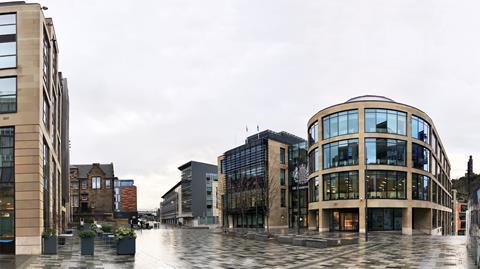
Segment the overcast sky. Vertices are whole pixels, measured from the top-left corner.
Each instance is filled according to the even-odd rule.
[[[215,164],[217,156],[244,141],[246,124],[253,131],[258,123],[261,129],[284,130],[306,138],[307,119],[321,109],[359,95],[378,94],[422,109],[433,119],[452,164],[452,177],[463,175],[469,155],[479,156],[480,80],[479,1],[383,1],[317,1],[245,1],[197,1],[126,1],[46,0],[41,3],[49,8],[44,14],[53,18],[60,50],[60,66],[69,81],[70,104],[71,163],[114,162],[116,177],[135,179],[138,190],[138,208],[142,209],[158,207],[161,195],[181,179],[177,167],[192,159]]]

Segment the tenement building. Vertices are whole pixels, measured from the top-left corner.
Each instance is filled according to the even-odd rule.
[[[300,160],[302,149],[301,143],[306,143],[304,139],[285,132],[275,132],[267,130],[248,137],[244,144],[227,151],[218,158],[219,170],[218,169],[221,218],[222,227],[237,228],[235,227],[254,228],[286,229],[298,221],[289,215],[302,211],[297,209],[299,204],[295,204],[295,212],[289,205],[289,195],[292,183],[289,176],[297,165],[295,161]],[[299,183],[293,190],[302,190]],[[303,187],[303,192],[305,197],[307,188]],[[295,158],[288,155],[294,151]],[[304,204],[303,211],[306,214],[306,208]],[[306,222],[306,215],[301,221]],[[289,149],[295,145],[295,148]]]
[[[309,228],[324,231],[375,231],[399,230],[404,234],[420,233],[431,234],[452,234],[452,224],[450,165],[443,145],[431,118],[425,113],[417,108],[378,96],[361,96],[321,110],[308,121],[309,171]]]
[[[68,165],[68,126],[66,122],[68,118],[68,98],[66,98],[66,84],[60,74],[58,65],[59,49],[52,19],[45,17],[40,4],[27,4],[21,1],[0,3],[0,111],[2,115],[0,121],[0,253],[41,254],[41,234],[47,228],[54,228],[61,233],[66,223],[66,200],[62,190],[64,174],[63,168]]]
[[[70,197],[73,216],[73,221],[79,223],[82,219],[84,222],[103,221],[113,221],[114,215],[114,183],[117,179],[114,174],[114,170],[113,163],[105,164],[94,163],[92,164],[72,165],[70,168]]]

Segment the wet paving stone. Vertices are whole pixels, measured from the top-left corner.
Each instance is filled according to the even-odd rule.
[[[361,239],[359,244],[320,249],[251,240],[219,234],[215,234],[208,230],[170,229],[138,231],[137,242],[137,252],[135,256],[120,256],[115,254],[115,249],[100,239],[96,239],[95,246],[95,257],[80,256],[80,239],[72,238],[63,246],[59,246],[59,255],[21,256],[0,256],[0,268],[93,268],[97,269],[144,268],[287,268],[432,268],[475,268],[471,258],[467,254],[465,237],[417,236],[404,236],[396,234],[380,233],[372,234],[368,243]]]

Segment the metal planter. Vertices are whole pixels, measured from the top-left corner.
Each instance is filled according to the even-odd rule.
[[[81,238],[81,255],[94,255],[94,238],[92,237],[84,237],[86,238]]]
[[[48,238],[43,238],[43,245],[42,254],[49,255],[53,255],[57,254],[57,248],[58,250],[57,243],[57,236],[53,236]]]
[[[117,255],[135,255],[136,249],[136,239],[132,237],[125,237],[117,241]]]

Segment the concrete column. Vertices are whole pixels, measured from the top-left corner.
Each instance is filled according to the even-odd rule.
[[[318,210],[309,210],[308,213],[308,230],[316,230],[317,228],[317,220]]]
[[[365,206],[364,200],[363,203],[360,203],[364,206],[359,207],[359,233],[363,233],[363,235],[366,231],[365,226],[365,221],[366,213],[365,208],[364,204]]]
[[[402,210],[402,234],[407,235],[412,235],[413,230],[412,229],[412,207],[408,206],[410,207],[404,208]]]

